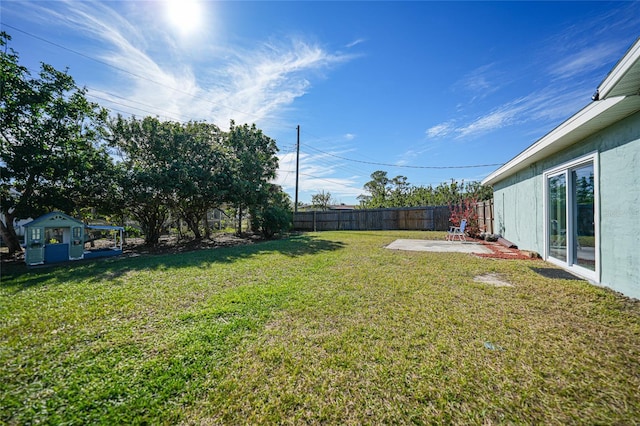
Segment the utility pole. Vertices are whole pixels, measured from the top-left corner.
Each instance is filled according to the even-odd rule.
[[[295,196],[294,213],[298,213],[298,196],[299,174],[299,163],[300,141],[300,125],[298,125],[297,128],[297,145],[296,168],[296,181]]]

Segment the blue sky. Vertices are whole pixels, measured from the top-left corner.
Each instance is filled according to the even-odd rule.
[[[385,169],[390,177],[403,174],[412,185],[434,185],[452,180],[480,180],[590,102],[590,98],[601,81],[640,34],[640,2],[302,2],[122,1],[100,2],[2,0],[0,4],[2,29],[12,35],[11,47],[19,53],[22,63],[35,72],[41,61],[69,71],[79,85],[88,87],[89,98],[117,113],[179,121],[205,120],[226,129],[231,118],[238,123],[254,123],[277,141],[280,151],[279,183],[294,199],[296,125],[301,127],[299,201],[308,202],[320,191],[330,192],[338,203],[355,204],[372,172]]]

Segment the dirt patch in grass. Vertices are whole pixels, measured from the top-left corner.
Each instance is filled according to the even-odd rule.
[[[494,273],[487,273],[474,277],[474,281],[491,285],[497,287],[513,287],[513,284],[505,280],[505,279],[502,275]]]
[[[124,249],[124,253],[148,254],[169,254],[180,253],[212,248],[229,247],[251,244],[264,240],[261,236],[254,234],[245,234],[239,235],[227,233],[214,234],[210,239],[180,239],[176,236],[164,236],[160,238],[158,245],[154,246],[148,246],[144,244],[144,240],[140,238],[132,239],[127,239],[127,243]]]

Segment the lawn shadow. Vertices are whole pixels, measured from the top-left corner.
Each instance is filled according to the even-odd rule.
[[[573,280],[584,281],[584,279],[578,277],[562,269],[556,268],[534,267],[529,268],[545,278],[558,279]]]
[[[195,267],[205,268],[216,263],[226,264],[268,253],[280,253],[286,256],[295,257],[342,249],[345,245],[341,242],[326,240],[317,236],[297,235],[289,238],[228,247],[221,247],[170,254],[147,254],[81,261],[76,261],[59,264],[30,268],[23,264],[13,265],[3,265],[0,287],[9,288],[13,287],[16,292],[45,283],[53,279],[60,283],[71,281],[82,281],[87,280],[97,282],[105,279],[116,279],[130,271],[143,270],[161,270]]]

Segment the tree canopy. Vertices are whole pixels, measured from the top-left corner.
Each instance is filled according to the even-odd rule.
[[[254,210],[269,199],[270,188],[267,184],[276,177],[278,165],[278,159],[276,155],[278,151],[275,141],[266,135],[259,129],[254,124],[250,126],[246,124],[238,126],[231,120],[230,129],[226,138],[226,142],[232,154],[232,167],[233,178],[229,195],[229,202],[237,208],[239,218],[238,223],[238,232],[241,232],[242,217],[246,210]]]
[[[371,174],[371,180],[365,184],[364,188],[369,194],[363,194],[358,197],[363,208],[379,208],[408,207],[436,205],[448,205],[459,204],[464,198],[470,198],[479,201],[490,200],[494,194],[492,188],[475,181],[459,183],[453,179],[451,183],[442,183],[435,187],[431,186],[414,186],[410,184],[405,176],[397,176],[390,179],[385,171],[378,170]]]
[[[89,209],[119,218],[132,217],[140,224],[148,244],[156,244],[169,219],[184,221],[197,239],[201,237],[201,227],[209,210],[227,204],[235,206],[240,217],[250,211],[260,231],[269,236],[285,228],[290,219],[286,212],[292,206],[282,189],[270,183],[275,177],[278,165],[276,143],[253,124],[236,125],[232,120],[229,132],[222,132],[216,125],[204,122],[179,123],[152,117],[141,118],[116,116],[109,119],[107,110],[87,100],[85,89],[78,88],[70,75],[43,63],[38,77],[31,77],[27,69],[19,64],[18,54],[7,47],[11,37],[4,32],[0,36],[2,74],[0,84],[0,198],[3,216],[0,226],[3,238],[13,252],[21,250],[13,225],[15,219],[27,219],[55,209],[81,217]]]
[[[0,200],[4,221],[0,221],[0,229],[11,253],[21,250],[13,225],[14,218],[34,217],[51,210],[60,210],[74,214],[87,205],[93,205],[103,196],[104,181],[113,177],[109,156],[102,142],[103,132],[107,111],[98,105],[87,100],[85,90],[77,87],[72,77],[66,72],[61,72],[46,64],[42,64],[38,76],[32,77],[28,70],[18,63],[19,55],[7,46],[10,36],[5,33],[0,33],[0,57],[1,67],[0,90]]]
[[[331,206],[334,201],[331,192],[326,192],[323,190],[311,196],[311,201],[312,207],[317,209],[326,210]]]

